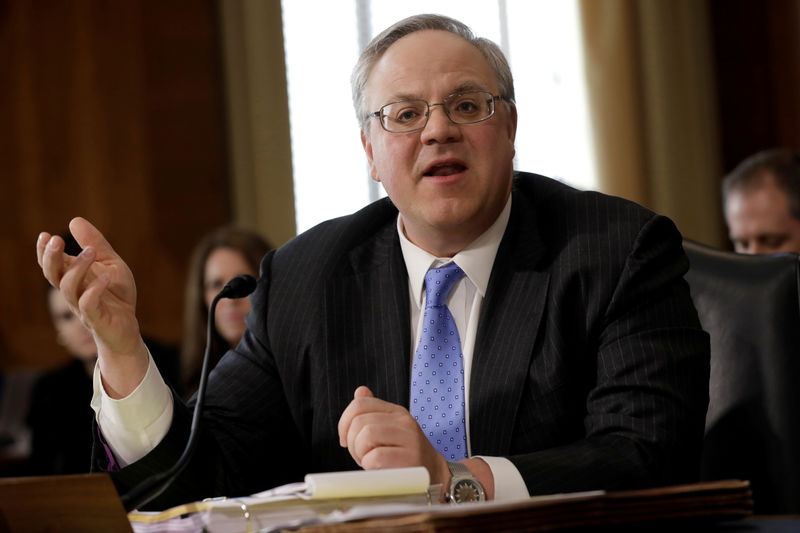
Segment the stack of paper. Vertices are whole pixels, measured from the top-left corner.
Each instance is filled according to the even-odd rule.
[[[753,504],[749,481],[730,480],[615,492],[597,491],[539,496],[514,502],[485,502],[456,505],[431,505],[438,500],[439,486],[429,487],[427,470],[420,468],[308,475],[303,483],[288,485],[248,497],[205,501],[178,507],[159,513],[129,513],[135,533],[154,532],[269,533],[300,528],[305,533],[350,533],[378,531],[392,531],[398,533],[438,533],[457,531],[507,533],[526,531],[593,530],[598,527],[610,530],[624,526],[648,527],[668,522],[702,530],[711,523],[745,517],[752,513]]]
[[[435,489],[435,498],[431,500],[428,471],[423,467],[395,469],[309,474],[302,483],[294,483],[245,497],[208,499],[179,506],[160,512],[131,512],[128,516],[135,533],[180,532],[237,533],[279,530],[306,524],[323,523],[323,518],[332,513],[340,513],[356,506],[367,506],[377,513],[370,516],[384,516],[388,509],[390,515],[424,509],[438,499],[438,485]]]

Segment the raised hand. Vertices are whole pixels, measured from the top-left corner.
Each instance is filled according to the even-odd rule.
[[[39,235],[36,246],[38,262],[47,280],[63,294],[71,309],[92,334],[97,345],[100,368],[106,392],[113,397],[122,397],[130,393],[143,378],[149,361],[147,351],[141,338],[135,313],[136,301],[136,287],[131,271],[102,235],[93,225],[83,218],[75,218],[69,223],[70,231],[84,251],[76,258],[64,254],[64,243],[61,238],[44,232]]]

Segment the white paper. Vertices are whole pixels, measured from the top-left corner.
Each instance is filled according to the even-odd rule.
[[[284,485],[255,494],[249,498],[266,501],[289,495],[305,499],[316,499],[373,497],[424,493],[429,489],[430,477],[426,467],[408,467],[406,468],[319,473],[305,475],[304,482]]]
[[[425,467],[411,467],[407,468],[311,474],[307,475],[302,483],[293,483],[281,486],[249,496],[234,498],[211,498],[202,502],[201,510],[187,517],[182,515],[149,523],[131,521],[136,533],[157,533],[180,532],[241,533],[247,531],[278,531],[321,522],[329,517],[333,522],[345,519],[340,511],[330,512],[342,501],[352,498],[366,498],[395,497],[399,500],[419,501],[432,500],[429,496],[429,474]],[[364,505],[361,511],[369,517],[370,509],[379,516],[408,512],[414,509],[429,509],[428,505],[411,505],[407,503],[384,503]],[[142,516],[164,514],[137,512]],[[438,496],[439,488],[437,484],[434,492]]]
[[[349,497],[366,497],[425,493],[428,489],[430,480],[428,470],[424,467],[403,468],[363,471],[341,472],[309,474],[305,476],[305,483],[312,499],[342,498]]]

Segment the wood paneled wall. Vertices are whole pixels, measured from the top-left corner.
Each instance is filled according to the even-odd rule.
[[[771,0],[763,2],[748,0],[711,0],[717,84],[724,171],[728,172],[745,158],[763,149],[781,146],[800,151],[800,0]]]
[[[137,280],[139,324],[145,334],[172,343],[180,340],[184,278],[190,251],[201,234],[231,219],[217,4],[209,0],[160,0],[90,1],[0,0],[0,281],[0,368],[52,366],[66,356],[57,345],[45,304],[45,284],[35,259],[34,244],[39,231],[62,232],[72,216],[81,215],[95,223],[129,264]]]

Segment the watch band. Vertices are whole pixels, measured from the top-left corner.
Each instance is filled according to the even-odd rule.
[[[449,462],[448,460],[447,464],[451,474],[451,478],[449,487],[445,494],[445,501],[453,504],[468,502],[485,501],[485,494],[484,489],[481,483],[463,463],[459,462]]]
[[[474,477],[470,470],[463,463],[459,462],[452,462],[448,461],[447,464],[450,471],[453,477]]]

